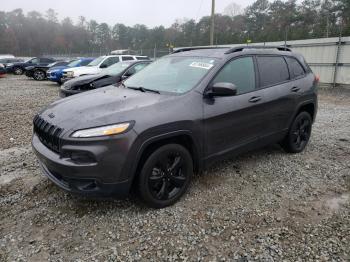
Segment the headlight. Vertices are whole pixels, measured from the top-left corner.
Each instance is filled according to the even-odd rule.
[[[73,133],[71,136],[75,138],[87,138],[91,137],[108,136],[113,135],[120,134],[126,131],[130,127],[130,123],[122,123],[120,124],[110,125],[101,127],[79,130]]]
[[[68,71],[67,74],[68,77],[74,77],[74,72],[72,71]]]
[[[5,66],[10,67],[14,66],[14,64],[13,63],[9,63]]]

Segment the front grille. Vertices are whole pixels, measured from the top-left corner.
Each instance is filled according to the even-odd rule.
[[[43,144],[50,149],[55,152],[59,153],[60,148],[59,143],[60,145],[60,136],[64,130],[60,128],[54,125],[53,125],[46,121],[38,115],[36,115],[33,121],[34,127],[34,131],[35,133]]]

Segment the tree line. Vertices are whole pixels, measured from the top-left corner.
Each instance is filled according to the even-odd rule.
[[[141,24],[130,26],[119,23],[112,26],[105,23],[99,23],[94,20],[88,20],[81,15],[75,24],[69,16],[60,21],[56,12],[50,8],[44,15],[34,10],[25,14],[21,8],[8,12],[0,11],[0,53],[12,53],[17,55],[30,56],[45,54],[104,53],[117,49],[144,50],[158,49],[185,46],[209,45],[210,17],[206,15],[197,21],[193,19],[178,19],[169,27],[159,26],[151,28]],[[215,14],[215,44],[229,44],[251,42],[260,42],[317,38],[338,36],[339,34],[350,35],[350,0],[305,0],[299,4],[294,0],[280,1],[257,0],[242,12],[238,5],[233,3],[225,9],[224,14]]]

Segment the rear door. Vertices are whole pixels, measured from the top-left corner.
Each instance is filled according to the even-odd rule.
[[[264,122],[264,113],[262,109],[264,101],[263,90],[256,90],[257,81],[255,65],[253,56],[238,57],[228,62],[216,76],[210,85],[221,82],[227,82],[235,84],[238,92],[236,96],[226,97],[204,98],[204,104],[205,148],[207,158],[214,157],[239,148],[257,140],[258,136],[262,129]]]
[[[287,64],[283,56],[277,55],[260,55],[256,56],[259,74],[259,87],[264,93],[265,102],[263,108],[266,121],[263,127],[264,131],[260,137],[275,136],[277,141],[279,138],[277,133],[281,133],[288,128],[288,121],[293,113],[295,108],[295,99],[293,89],[293,82],[291,81]]]

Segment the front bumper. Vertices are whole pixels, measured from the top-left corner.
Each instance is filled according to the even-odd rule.
[[[55,72],[47,72],[47,79],[54,82],[61,82],[62,74]]]
[[[42,144],[38,137],[34,134],[32,140],[32,147],[39,161],[40,166],[46,176],[55,184],[66,191],[94,197],[109,197],[111,196],[120,198],[125,197],[129,194],[132,180],[125,172],[128,168],[125,167],[129,146],[131,146],[132,141],[136,135],[133,130],[126,134],[122,135],[116,139],[106,139],[100,141],[76,144],[63,145],[61,149],[62,153],[59,154],[52,151]],[[73,158],[69,156],[73,152],[78,153],[86,152],[92,159],[81,161],[72,160]]]

